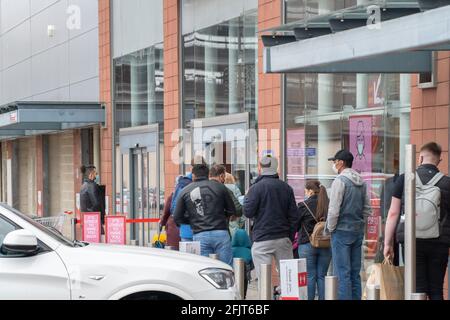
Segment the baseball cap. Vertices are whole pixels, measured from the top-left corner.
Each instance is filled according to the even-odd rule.
[[[354,161],[354,157],[351,152],[350,152],[347,150],[339,150],[334,157],[327,159],[330,161],[340,160],[345,161],[352,162]]]
[[[262,157],[260,161],[261,170],[261,174],[266,176],[271,175],[277,175],[278,173],[278,160],[274,157],[273,157],[269,155]]]

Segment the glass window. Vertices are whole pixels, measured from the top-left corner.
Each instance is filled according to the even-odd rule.
[[[7,221],[1,217],[0,218],[0,248],[3,244],[3,242],[6,236],[10,233],[16,230],[16,227],[12,224]]]

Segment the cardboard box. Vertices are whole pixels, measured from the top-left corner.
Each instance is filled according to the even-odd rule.
[[[308,300],[307,279],[307,266],[306,259],[300,259],[298,260],[284,260],[280,261],[280,271],[281,293],[281,300]]]
[[[199,255],[201,255],[201,251],[200,242],[180,242],[179,245],[179,251],[182,252],[194,254]]]

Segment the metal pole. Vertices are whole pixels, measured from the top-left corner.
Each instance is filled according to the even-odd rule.
[[[72,218],[71,221],[71,237],[72,241],[75,241],[76,239],[76,230],[77,220],[76,218]]]
[[[262,264],[261,267],[261,275],[259,281],[259,292],[260,300],[273,300],[272,289],[272,265],[268,264]]]
[[[219,260],[219,258],[217,254],[211,254],[208,256],[212,259]]]
[[[325,277],[325,300],[338,300],[338,278],[335,276],[329,276]]]
[[[427,300],[427,295],[424,293],[412,293],[410,297],[410,300]]]
[[[416,149],[415,145],[406,145],[406,152],[405,177],[405,289],[405,299],[408,300],[412,299],[412,295],[416,290],[416,238],[415,233],[416,229],[415,212],[415,202],[416,196],[415,192],[416,184]]]
[[[243,259],[239,258],[235,258],[234,261],[234,266],[235,280],[237,287],[237,289],[240,294],[241,300],[245,300],[245,262]]]
[[[367,288],[367,300],[380,300],[380,286],[378,285],[368,285]]]

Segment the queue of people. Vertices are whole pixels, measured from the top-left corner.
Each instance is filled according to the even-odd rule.
[[[279,268],[279,261],[294,258],[293,247],[298,258],[307,259],[308,283],[308,295],[310,300],[325,300],[325,277],[331,271],[338,279],[338,300],[360,300],[362,295],[361,273],[362,263],[362,248],[367,221],[372,212],[367,184],[362,177],[353,167],[354,157],[348,150],[340,150],[335,156],[328,159],[336,177],[328,191],[319,181],[307,181],[305,185],[305,201],[297,204],[293,189],[278,176],[278,160],[271,156],[262,157],[259,164],[260,176],[250,188],[246,195],[242,195],[233,178],[221,165],[208,166],[203,159],[192,162],[192,173],[177,179],[175,191],[169,198],[170,208],[166,208],[162,224],[167,226],[168,245],[178,247],[178,241],[200,241],[202,255],[217,254],[220,260],[231,265],[234,257],[243,258],[246,264],[246,283],[250,278],[250,271],[255,267],[257,279],[260,277],[260,265],[275,262]],[[425,239],[417,238],[417,286],[419,291],[427,294],[430,299],[443,300],[443,283],[447,266],[450,241],[450,221],[448,217],[450,202],[450,178],[439,173],[442,149],[435,142],[421,147],[421,165],[417,170],[421,188],[424,184],[439,188],[439,203],[435,203],[439,217],[438,233]],[[397,179],[386,226],[384,256],[391,261],[397,253],[393,251],[395,235],[401,220],[404,176]],[[245,218],[252,220],[251,241],[245,229]]]

